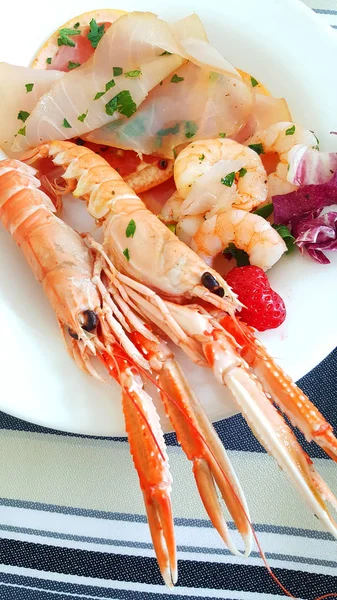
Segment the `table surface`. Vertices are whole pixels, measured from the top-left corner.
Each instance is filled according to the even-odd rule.
[[[72,435],[42,428],[19,420],[0,412],[0,454],[2,458],[0,491],[0,600],[67,600],[71,598],[136,600],[141,597],[156,600],[172,596],[175,600],[220,598],[228,600],[269,600],[284,597],[265,569],[256,549],[248,560],[230,555],[206,518],[194,484],[190,468],[173,435],[167,436],[169,460],[175,483],[173,497],[179,560],[179,583],[172,593],[163,586],[156,564],[146,521],[141,494],[125,440]],[[215,425],[228,451],[239,480],[243,482],[255,529],[271,566],[286,587],[300,599],[310,599],[337,590],[337,562],[336,543],[330,535],[324,532],[270,457],[265,453],[239,415]],[[300,386],[319,407],[333,426],[337,428],[335,401],[337,394],[337,349],[300,382]],[[322,475],[333,489],[337,489],[336,466],[314,445],[308,445],[299,434],[299,439]],[[307,4],[337,29],[337,0],[305,0]]]

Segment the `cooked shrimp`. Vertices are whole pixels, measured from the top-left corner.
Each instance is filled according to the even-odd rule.
[[[251,210],[266,200],[268,192],[266,172],[258,154],[249,148],[230,139],[217,138],[193,142],[188,145],[177,157],[174,167],[174,177],[178,192],[184,200],[181,210],[181,215],[194,214],[201,214],[216,208],[240,208],[244,210]]]
[[[289,161],[289,153],[295,146],[300,145],[317,148],[318,141],[314,133],[292,122],[280,122],[270,126],[268,129],[258,131],[252,136],[246,140],[245,144],[251,148],[255,149],[260,155],[278,155],[278,162],[275,170],[268,175],[268,197],[271,198],[275,195],[288,193],[298,188],[288,181]]]
[[[227,211],[203,221],[191,241],[191,247],[207,264],[211,265],[215,257],[221,253],[230,243],[234,243],[236,247],[248,253],[250,264],[261,267],[265,271],[272,267],[280,258],[287,248],[285,243],[275,229],[263,217],[237,209]]]

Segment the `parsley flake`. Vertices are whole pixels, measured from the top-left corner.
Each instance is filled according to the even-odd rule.
[[[250,264],[248,255],[245,251],[240,249],[236,247],[234,243],[230,243],[227,248],[223,251],[224,256],[232,257],[236,260],[238,268],[239,267],[246,266]]]
[[[221,131],[218,135],[218,137],[222,138],[226,138],[227,134],[222,132]]]
[[[25,84],[26,89],[26,93],[28,93],[32,91],[34,86],[34,83],[27,83],[29,84]]]
[[[172,223],[173,224],[166,224],[167,228],[175,234],[176,234],[176,224]]]
[[[202,161],[205,159],[205,156],[203,152],[200,156],[199,154],[199,160]]]
[[[184,77],[180,77],[176,74],[174,74],[171,79],[171,83],[178,83],[182,81],[184,81]]]
[[[110,89],[114,87],[116,85],[114,80],[113,79],[111,80],[110,81],[106,83],[105,88],[105,92],[106,92]]]
[[[21,135],[25,136],[26,134],[26,126],[24,126],[24,127],[18,130],[18,134]]]
[[[160,137],[164,137],[171,134],[174,135],[178,134],[180,129],[180,124],[177,122],[174,126],[158,130],[156,135]]]
[[[95,95],[94,100],[96,100],[102,97],[105,93],[106,92],[99,92]]]
[[[266,219],[273,213],[274,208],[273,203],[269,203],[253,211],[253,213]]]
[[[195,122],[191,121],[186,121],[185,124],[185,137],[189,139],[193,137],[194,137],[198,130],[198,126]]]
[[[258,154],[264,154],[264,150],[263,145],[262,143],[258,143],[256,144],[252,144],[248,146],[250,148]]]
[[[253,88],[259,85],[259,82],[252,76],[250,77],[251,81],[251,84]]]
[[[25,111],[22,111],[20,110],[17,116],[17,119],[21,120],[24,124],[26,120],[27,120],[30,115],[30,113]]]
[[[233,184],[235,179],[235,172],[232,172],[228,174],[223,178],[221,178],[221,183],[226,186],[228,187],[232,187]]]
[[[129,249],[127,248],[125,248],[124,252],[123,250],[123,254],[128,262],[129,260],[130,262],[130,256]]]
[[[108,102],[105,106],[106,113],[111,117],[116,111],[129,118],[136,112],[137,106],[128,90],[123,90]]]
[[[96,48],[99,42],[103,36],[105,32],[105,28],[104,24],[103,24],[99,26],[98,25],[95,19],[93,18],[90,22],[90,30],[87,36],[93,48]]]
[[[141,70],[137,69],[136,70],[132,70],[124,73],[125,77],[130,78],[134,78],[138,77],[142,74]]]
[[[81,66],[81,63],[77,62],[75,62],[69,61],[68,64],[68,69],[71,70]]]
[[[76,22],[78,23],[75,23],[73,27],[75,28],[73,29],[78,29],[80,26],[80,22]]]
[[[127,238],[132,237],[133,239],[136,229],[136,224],[134,220],[132,219],[131,219],[127,226],[126,231],[126,236]]]
[[[167,51],[165,51],[161,53],[160,56],[168,55],[172,55],[173,54]]]
[[[114,76],[118,76],[123,74],[123,68],[119,67],[113,67],[113,74]]]
[[[285,134],[286,136],[293,135],[295,133],[295,129],[296,129],[295,125],[292,126],[286,130]]]
[[[51,64],[52,60],[51,56],[50,58],[49,56],[46,60],[47,65],[48,64]]]
[[[88,114],[88,108],[87,111],[84,113],[78,116],[78,120],[82,122],[84,122],[84,121]]]
[[[66,128],[70,128],[72,127],[69,123],[65,117],[62,124],[62,126]]]
[[[62,45],[74,47],[76,46],[75,42],[68,36],[80,35],[82,33],[76,29],[66,28],[61,28],[59,32],[59,36],[57,40],[58,46],[64,46]]]
[[[287,253],[287,255],[291,253],[294,250],[295,246],[295,239],[288,228],[284,225],[280,225],[274,224],[272,226],[279,234],[284,241],[287,247],[286,255]]]
[[[247,169],[243,167],[243,168],[240,169],[238,173],[239,173],[239,178],[244,177],[246,175],[247,171]]]

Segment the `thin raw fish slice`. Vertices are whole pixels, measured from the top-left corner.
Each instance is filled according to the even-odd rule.
[[[232,138],[240,143],[244,142],[251,136],[258,131],[267,129],[272,125],[279,122],[291,121],[292,119],[290,111],[286,101],[284,98],[278,98],[268,95],[257,93],[255,93],[254,103],[248,120],[244,128],[235,136]]]
[[[174,154],[173,149],[179,145],[189,143],[194,139],[213,138],[224,132],[228,137],[238,132],[248,119],[251,111],[252,95],[248,87],[240,77],[212,72],[189,62],[175,72],[177,83],[172,82],[171,74],[158,86],[153,90],[137,112],[127,121],[116,121],[86,135],[86,139],[99,144],[104,144],[147,154],[156,153],[166,158],[172,158]]]
[[[17,133],[25,127],[25,122],[17,117],[20,111],[31,113],[40,98],[58,81],[65,75],[58,71],[40,71],[24,67],[10,65],[6,63],[0,63],[0,74],[1,108],[2,114],[0,124],[0,145],[7,154],[12,156],[11,147],[12,143],[16,136],[20,138],[24,136]]]
[[[61,140],[82,135],[118,118],[127,118],[143,102],[150,90],[175,69],[179,68],[183,61],[179,53],[179,47],[175,40],[168,24],[149,13],[138,13],[134,12],[123,16],[113,23],[101,40],[92,58],[84,65],[69,72],[42,97],[26,122],[26,135],[16,139],[13,146],[13,151],[22,151],[30,147],[34,147],[42,142],[56,139]],[[127,96],[126,103],[125,116],[121,116],[116,107],[113,114],[106,109],[106,104],[121,92]],[[124,73],[140,71],[138,76],[125,77],[124,74],[113,77],[113,67],[121,67]],[[104,92],[103,96],[95,100],[98,92]]]

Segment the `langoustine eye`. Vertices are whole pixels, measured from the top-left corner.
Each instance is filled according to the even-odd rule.
[[[96,312],[91,310],[86,310],[82,312],[83,321],[81,325],[82,329],[89,332],[95,329],[97,326],[99,320],[98,316]]]
[[[204,272],[201,278],[202,285],[208,289],[208,290],[217,295],[220,297],[224,297],[224,290],[215,277],[209,272]]]

